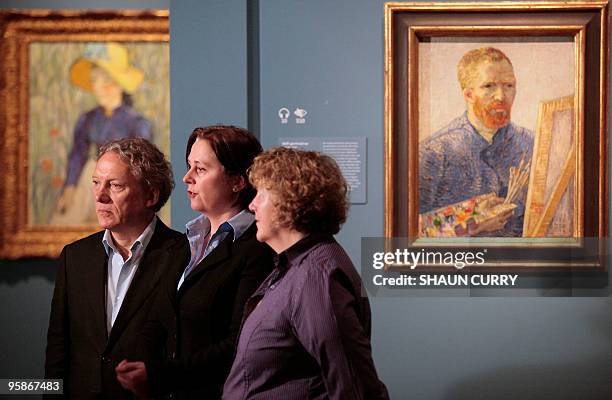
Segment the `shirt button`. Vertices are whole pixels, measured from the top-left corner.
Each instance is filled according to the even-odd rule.
[[[102,356],[101,359],[103,363],[107,363],[107,364],[111,362],[110,358],[106,356]]]

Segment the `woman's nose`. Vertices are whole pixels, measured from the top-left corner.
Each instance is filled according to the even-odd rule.
[[[192,170],[190,168],[184,176],[182,180],[184,183],[189,184],[187,183],[192,183],[192,179],[191,174]]]

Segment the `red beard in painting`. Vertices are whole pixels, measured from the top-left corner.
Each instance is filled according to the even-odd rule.
[[[474,113],[484,124],[487,128],[494,129],[498,129],[508,124],[510,120],[511,112],[511,105],[508,104],[502,101],[494,101],[484,104],[481,98],[477,97],[476,96],[474,104]]]

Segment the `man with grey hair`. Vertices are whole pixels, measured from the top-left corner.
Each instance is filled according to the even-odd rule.
[[[102,231],[67,245],[61,253],[52,303],[46,350],[45,377],[64,379],[64,398],[77,399],[132,399],[131,392],[124,390],[116,379],[114,368],[123,359],[140,359],[139,331],[151,312],[160,277],[175,261],[173,249],[184,244],[185,239],[183,235],[166,227],[156,214],[167,201],[174,186],[171,166],[160,151],[148,141],[139,138],[113,141],[101,146],[92,180],[96,214]]]

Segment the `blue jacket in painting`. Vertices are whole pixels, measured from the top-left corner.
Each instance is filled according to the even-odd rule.
[[[68,158],[67,175],[65,185],[76,185],[79,179],[82,170],[90,154],[90,145],[95,144],[96,148],[111,140],[140,137],[152,141],[152,124],[144,117],[127,105],[122,105],[114,110],[112,116],[106,116],[102,107],[97,107],[81,115],[75,126],[73,146]]]
[[[466,112],[448,125],[421,142],[419,146],[419,212],[423,213],[468,199],[478,195],[494,192],[500,197],[505,197],[508,189],[509,170],[511,166],[517,167],[523,158],[526,164],[531,158],[533,147],[533,133],[529,130],[518,126],[511,122],[496,132],[491,144],[479,134],[469,121]],[[522,236],[524,206],[527,192],[526,187],[515,202],[518,206],[502,231],[493,236]]]

